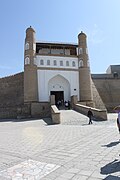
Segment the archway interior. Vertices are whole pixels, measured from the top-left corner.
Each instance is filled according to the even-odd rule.
[[[61,103],[64,103],[64,101],[68,101],[70,98],[70,85],[67,79],[66,80],[63,76],[59,75],[57,75],[55,76],[49,80],[48,87],[50,96],[51,95],[55,95],[55,103],[57,104],[58,101],[61,101]]]
[[[51,95],[55,95],[55,104],[57,105],[58,102],[62,103],[60,104],[63,105],[64,99],[64,91],[51,91]]]

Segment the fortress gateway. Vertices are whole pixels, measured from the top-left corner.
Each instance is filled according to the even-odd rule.
[[[31,27],[26,29],[25,43],[24,46],[24,72],[19,73],[11,76],[0,78],[0,118],[6,118],[27,117],[50,117],[51,113],[51,104],[56,104],[59,100],[63,102],[70,100],[73,105],[80,104],[92,107],[103,110],[107,110],[108,112],[112,112],[114,107],[120,103],[120,65],[110,65],[105,74],[91,74],[90,70],[90,66],[88,53],[87,46],[87,36],[82,31],[78,36],[78,44],[65,43],[41,42],[36,41],[35,36],[35,30]]]
[[[78,36],[78,44],[62,43],[55,43],[37,42],[35,39],[35,32],[33,28],[29,27],[26,31],[24,61],[24,102],[50,102],[50,95],[55,95],[55,102],[61,100],[66,101],[71,100],[71,96],[77,95],[79,101],[84,104],[89,106],[93,106],[93,99],[91,83],[91,77],[89,63],[88,53],[87,46],[86,36],[82,31]]]

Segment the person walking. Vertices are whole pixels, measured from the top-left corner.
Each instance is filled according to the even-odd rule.
[[[120,112],[118,114],[117,123],[119,134],[120,132]]]
[[[68,108],[70,111],[70,105],[71,107],[70,102],[70,101],[68,101]]]
[[[92,109],[89,109],[87,115],[89,118],[89,124],[92,124],[92,120],[93,114],[91,110]]]

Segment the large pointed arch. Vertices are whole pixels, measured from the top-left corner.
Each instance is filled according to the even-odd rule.
[[[70,99],[70,84],[68,80],[66,78],[59,74],[57,74],[57,75],[51,78],[48,83],[48,87],[49,95],[54,91],[54,92],[58,92],[63,91],[64,97],[64,102],[66,99],[66,101]]]

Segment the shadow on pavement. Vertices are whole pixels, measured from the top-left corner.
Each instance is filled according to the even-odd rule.
[[[0,119],[0,122],[19,122],[30,121],[35,120],[32,118],[22,118],[24,119],[20,118],[22,119]],[[34,119],[36,120],[40,120],[41,119]]]
[[[86,124],[82,124],[82,126],[90,125],[87,123]]]
[[[53,123],[51,118],[33,118],[29,117],[31,118],[25,118],[21,119],[23,118],[19,119],[0,119],[0,122],[17,122],[15,123],[19,122],[32,121],[42,121],[46,123],[46,125],[55,125],[57,124]]]
[[[110,175],[108,176],[104,179],[102,180],[120,180],[120,177],[112,176],[114,175]]]
[[[0,119],[0,122],[19,122],[32,121],[45,121],[43,122],[47,123],[47,125],[49,125],[53,124],[51,118],[33,118],[29,117],[31,118],[27,118],[15,119]]]
[[[52,119],[50,118],[43,118],[43,121],[48,125],[55,125],[52,121]]]
[[[120,172],[120,161],[117,160],[119,159],[115,159],[115,160],[106,165],[102,167],[101,168],[101,172],[100,173],[105,175],[117,172]],[[120,179],[120,178],[119,177],[119,179]]]
[[[115,141],[117,142],[112,142],[106,145],[102,145],[102,147],[111,147],[115,146],[120,143],[120,141]]]

